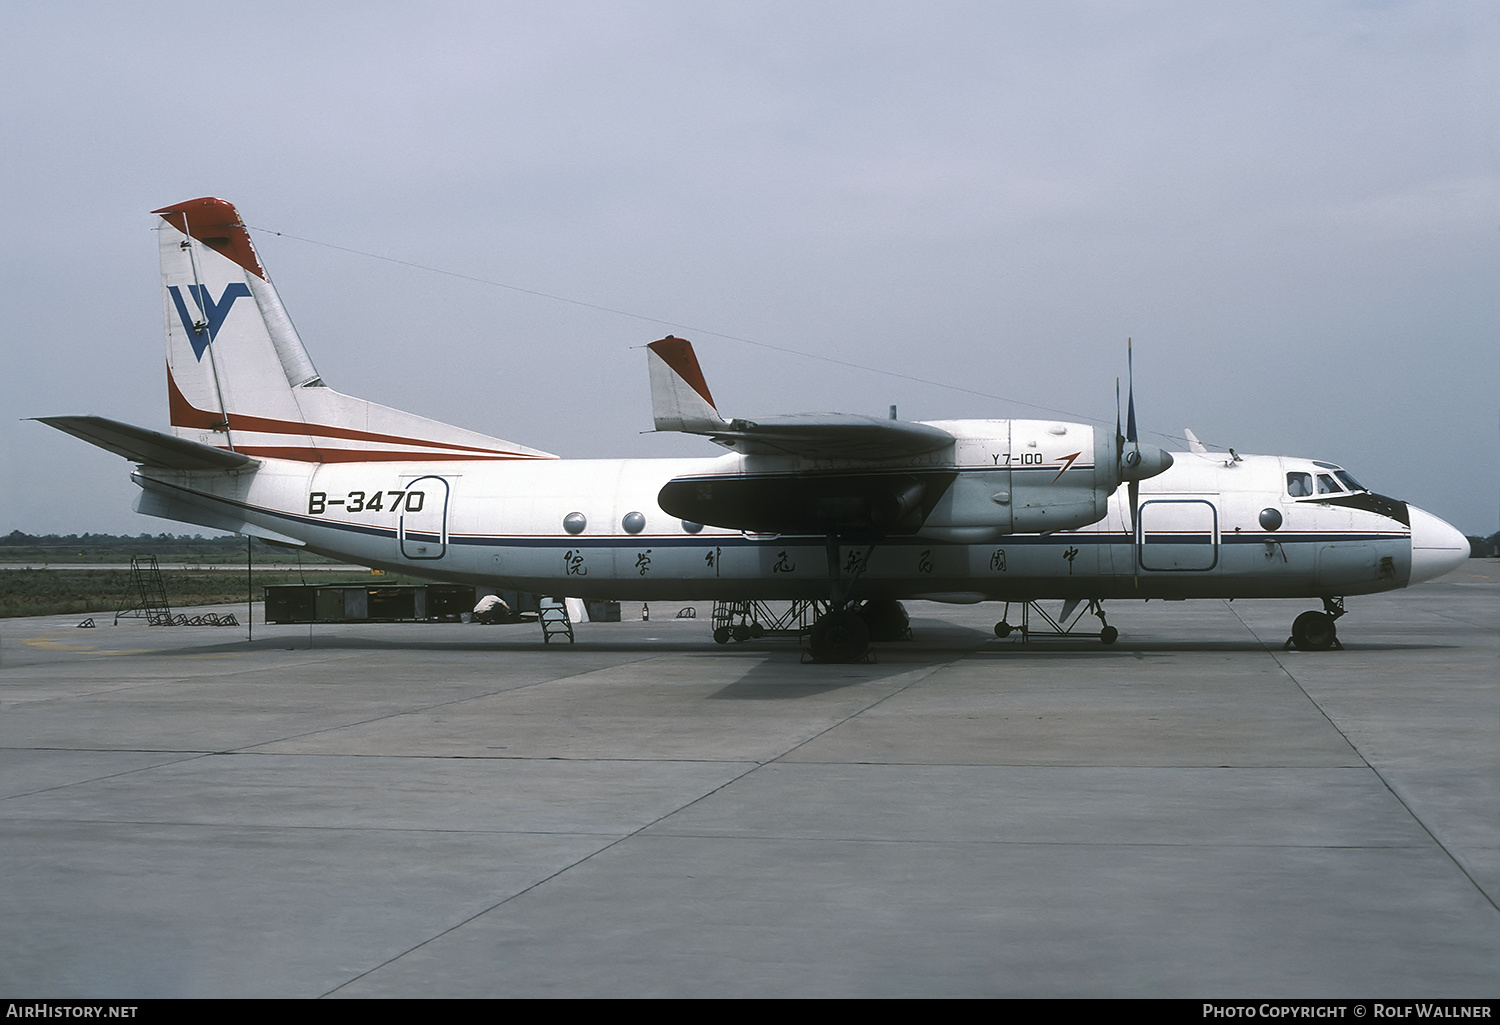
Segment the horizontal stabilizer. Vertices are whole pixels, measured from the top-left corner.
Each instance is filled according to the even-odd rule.
[[[39,421],[96,446],[146,466],[190,471],[201,470],[235,470],[259,463],[246,455],[98,416],[59,416],[35,418]]]

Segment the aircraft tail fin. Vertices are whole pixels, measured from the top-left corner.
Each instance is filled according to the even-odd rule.
[[[513,459],[556,458],[547,453],[342,394],[326,387],[294,328],[233,204],[210,196],[157,209],[167,343],[168,387],[172,431],[179,437],[248,455],[319,462],[449,459]]]
[[[655,429],[661,431],[678,431],[692,433],[713,433],[729,426],[717,410],[690,342],[670,336],[648,344],[648,362]]]

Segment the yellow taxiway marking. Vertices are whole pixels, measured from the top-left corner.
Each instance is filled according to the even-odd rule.
[[[22,642],[30,647],[52,650],[90,651],[98,649],[98,645],[88,644],[84,645],[74,644],[65,644],[57,642],[53,638],[62,635],[54,634],[31,638],[23,638]]]
[[[36,649],[94,653],[108,655],[150,654],[159,649],[114,649],[102,648],[96,644],[66,644],[54,639],[65,635],[60,633],[28,638],[20,638],[21,643]],[[187,653],[178,657],[201,659],[231,659],[248,657],[263,654],[259,651],[245,651],[241,652]]]

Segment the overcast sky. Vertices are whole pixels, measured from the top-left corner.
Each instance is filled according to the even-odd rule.
[[[340,390],[572,457],[718,454],[700,439],[652,435],[643,344],[670,331],[694,340],[721,412],[742,416],[832,410],[919,419],[1045,415],[1026,402],[1114,425],[1114,385],[1134,337],[1139,420],[1173,449],[1186,425],[1211,445],[1336,460],[1373,488],[1423,506],[1474,534],[1500,525],[1500,6],[1492,2],[832,3],[28,3],[0,5],[0,297],[6,369],[0,379],[0,533],[197,531],[132,513],[128,463],[21,417],[92,412],[159,429],[166,425],[162,308],[151,209],[206,194],[232,200],[249,225],[516,286],[487,286],[257,231],[251,234],[325,381]]]

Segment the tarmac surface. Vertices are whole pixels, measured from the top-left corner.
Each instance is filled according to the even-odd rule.
[[[150,628],[137,621],[77,630],[78,616],[0,621],[0,993],[10,997],[1039,996],[1478,998],[1500,993],[1500,565],[1474,559],[1447,578],[1406,591],[1352,600],[1339,628],[1345,651],[1283,651],[1292,617],[1316,602],[1110,603],[1119,642],[997,640],[998,607],[912,604],[915,641],[880,645],[872,665],[803,665],[794,639],[713,645],[707,618],[668,619],[677,606],[653,605],[651,621],[580,625],[576,645],[544,647],[536,625],[255,626]]]

